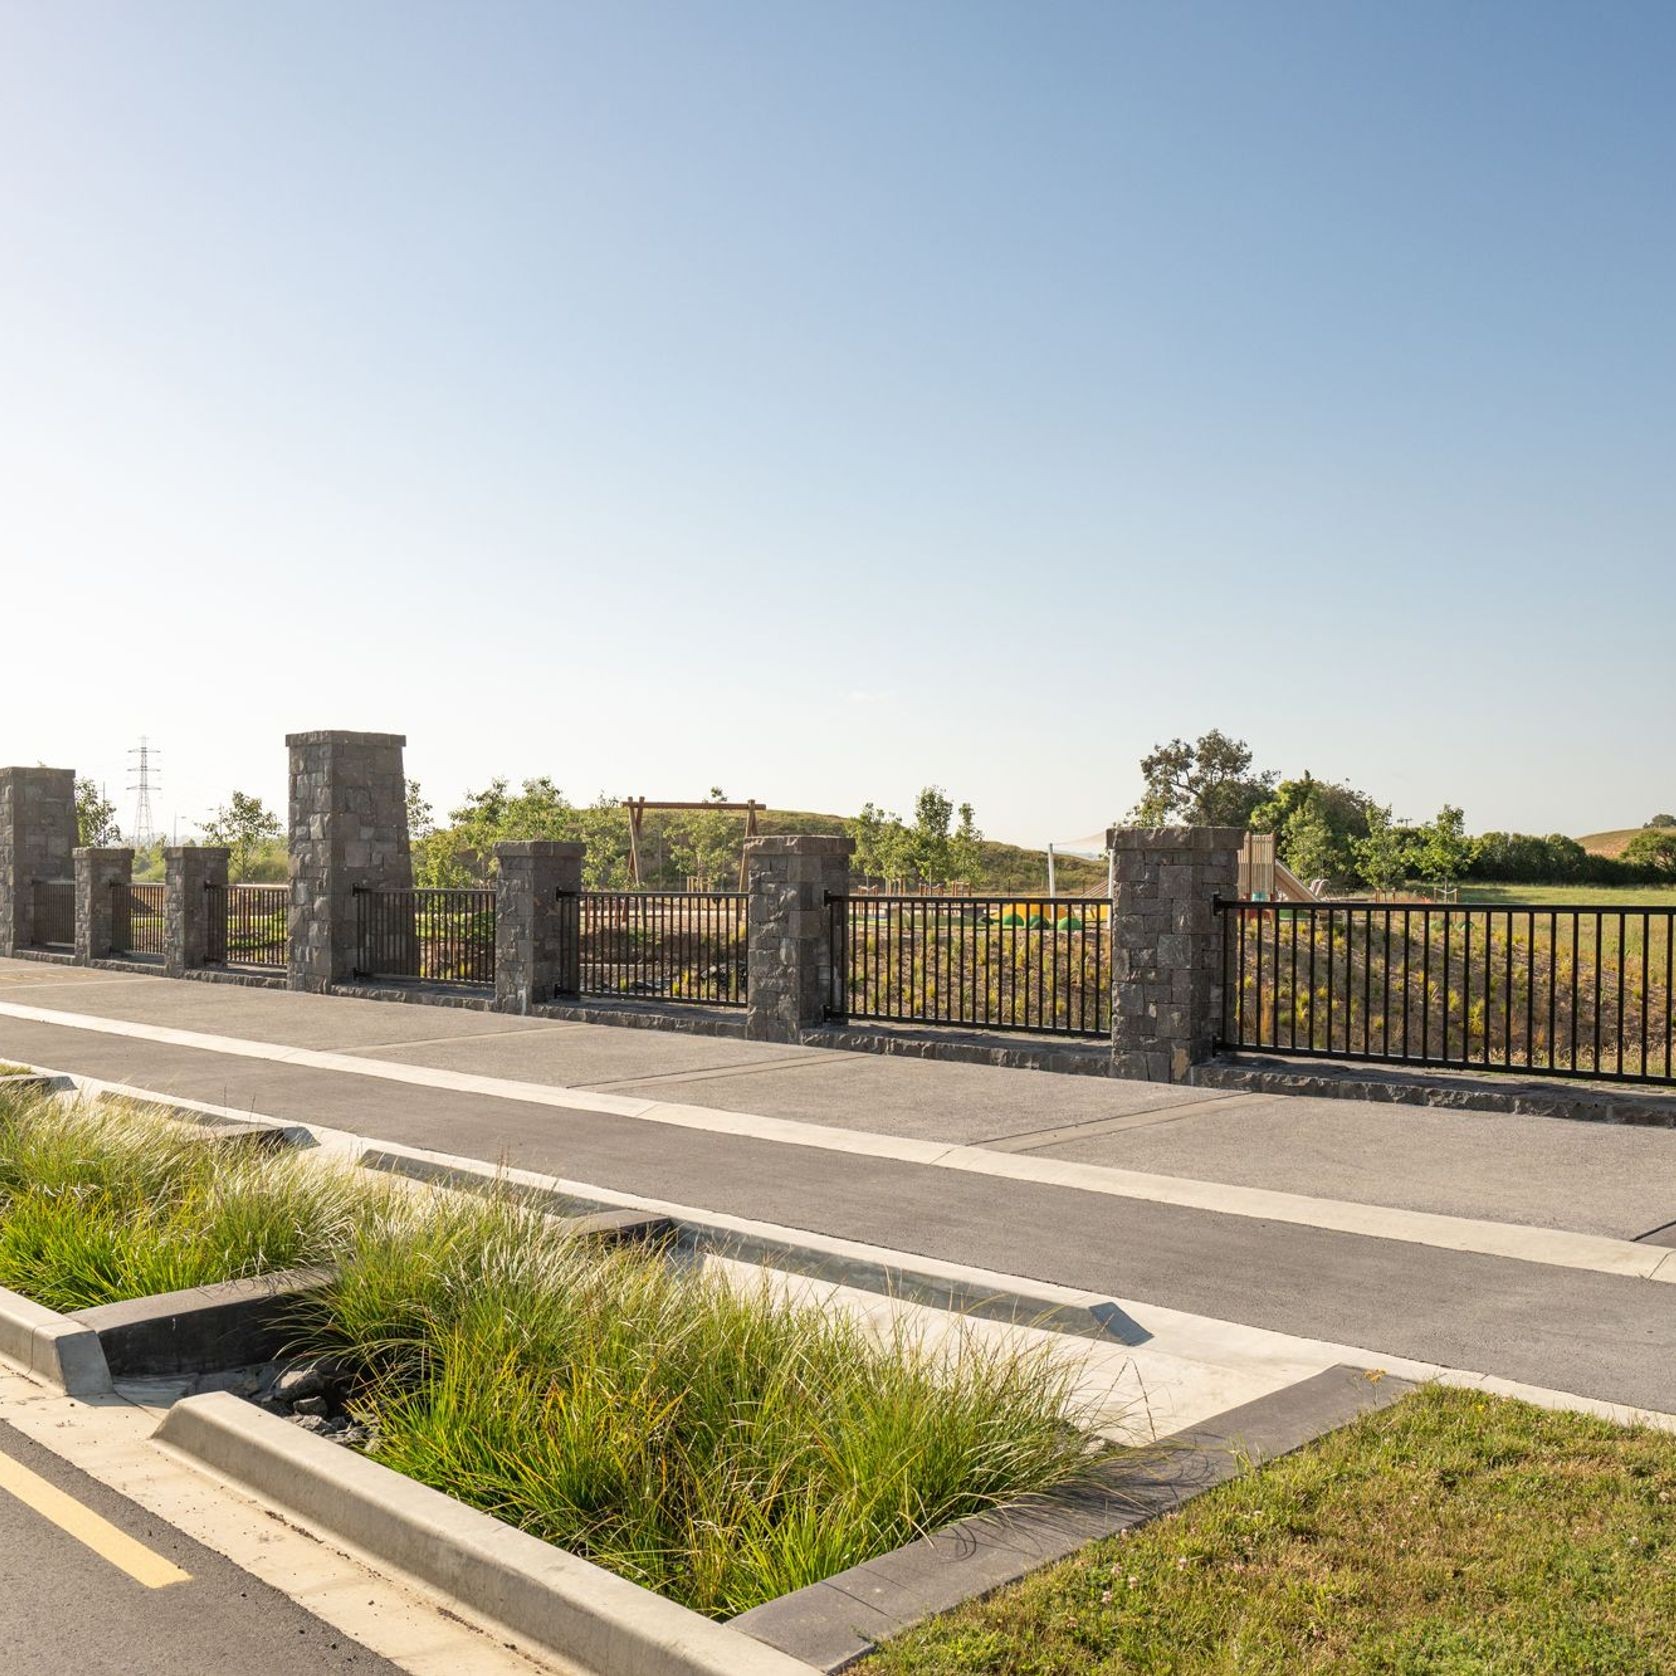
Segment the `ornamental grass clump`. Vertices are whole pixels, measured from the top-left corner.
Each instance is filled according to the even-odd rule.
[[[68,1311],[326,1260],[344,1245],[364,1192],[344,1172],[306,1166],[292,1154],[210,1145],[144,1108],[64,1104],[47,1096],[0,1091],[0,1284],[55,1310]]]
[[[380,1461],[702,1612],[726,1617],[895,1547],[948,1521],[1067,1479],[1086,1457],[1071,1405],[1072,1378],[1047,1349],[1021,1350],[960,1330],[937,1346],[903,1327],[880,1336],[848,1312],[787,1300],[766,1277],[742,1287],[653,1251],[606,1248],[569,1236],[534,1209],[505,1195],[487,1200],[386,1201],[357,1227],[337,1283],[308,1304],[299,1330],[307,1348],[354,1370],[353,1414],[376,1428]]]

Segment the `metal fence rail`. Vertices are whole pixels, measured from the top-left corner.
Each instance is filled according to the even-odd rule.
[[[1279,904],[1242,900],[1218,903],[1223,925],[1224,1013],[1219,1047],[1332,1058],[1641,1082],[1676,1083],[1676,908],[1615,908],[1549,905]]]
[[[36,946],[52,948],[75,948],[75,919],[74,884],[72,880],[35,880],[32,884],[32,943]]]
[[[288,887],[283,885],[205,885],[209,938],[209,963],[283,969],[287,962]]]
[[[111,949],[113,953],[163,957],[166,951],[166,886],[162,884],[134,884],[114,880],[111,885]]]
[[[589,892],[560,896],[565,913],[562,934],[572,942],[564,964],[579,974],[579,992],[585,995],[626,996],[723,1006],[744,1006],[747,996],[747,894],[739,892]]]
[[[833,982],[828,1011],[832,1017],[1079,1036],[1109,1036],[1111,1027],[1110,904],[1107,898],[920,897],[856,895],[828,896]]]
[[[375,889],[356,887],[357,977],[397,978],[469,985],[493,985],[495,974],[495,891],[490,888],[440,889]]]

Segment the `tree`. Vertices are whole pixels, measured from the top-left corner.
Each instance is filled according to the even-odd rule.
[[[1369,811],[1367,836],[1352,843],[1358,871],[1364,882],[1375,891],[1394,891],[1404,883],[1408,869],[1407,847],[1397,826],[1393,823],[1390,808],[1374,806]]]
[[[1622,853],[1622,860],[1630,865],[1648,868],[1660,873],[1676,874],[1676,830],[1649,827],[1632,837]]]
[[[735,817],[719,810],[678,811],[668,828],[671,857],[683,877],[694,879],[699,890],[712,890],[738,870],[739,848]],[[719,787],[712,786],[708,795],[711,802],[726,802],[726,793]]]
[[[1213,729],[1191,744],[1179,738],[1157,746],[1140,764],[1146,788],[1131,817],[1141,825],[1160,826],[1173,824],[1245,827],[1254,809],[1266,799],[1278,777],[1272,772],[1252,773],[1253,753],[1246,743]]]
[[[1307,770],[1301,778],[1284,780],[1249,815],[1250,830],[1276,834],[1278,859],[1301,878],[1324,877],[1348,881],[1358,874],[1356,844],[1370,834],[1370,812],[1376,808],[1369,796],[1346,785],[1318,781]],[[1302,824],[1301,830],[1315,834],[1318,824],[1326,830],[1313,856],[1298,855],[1291,835],[1293,819],[1306,807],[1314,809],[1315,819]]]
[[[282,828],[278,818],[264,806],[259,798],[234,790],[229,803],[220,807],[212,818],[203,824],[202,835],[211,844],[226,846],[230,850],[229,877],[236,882],[244,879],[261,851],[281,838]]]
[[[423,796],[420,783],[410,778],[405,781],[405,810],[410,843],[425,838],[435,829],[432,806]]]
[[[78,778],[75,782],[75,803],[79,844],[88,847],[107,847],[117,845],[121,836],[115,816],[115,806],[91,778]]]
[[[950,839],[949,852],[951,881],[971,890],[982,883],[984,870],[981,832],[976,825],[973,807],[970,803],[962,803],[958,811],[958,823]]]
[[[932,887],[957,882],[969,885],[981,880],[983,869],[982,837],[969,802],[956,807],[942,786],[924,786],[916,798],[912,825],[870,801],[845,828],[855,845],[854,870],[860,877],[878,879],[888,887],[905,885],[912,880]]]
[[[862,878],[876,878],[888,883],[891,876],[885,864],[890,828],[900,828],[900,818],[868,800],[854,819],[847,823],[847,832],[854,845],[854,869]]]
[[[1421,829],[1417,861],[1423,876],[1428,882],[1441,885],[1454,884],[1464,875],[1473,857],[1473,842],[1464,833],[1464,812],[1459,808],[1445,804],[1432,823]]]
[[[1650,818],[1646,824],[1648,828],[1655,829],[1671,828],[1676,827],[1676,816],[1668,813],[1659,813]]]
[[[942,787],[933,785],[922,788],[916,799],[914,824],[911,830],[910,857],[913,871],[922,883],[934,886],[946,883],[950,876],[950,831],[954,813],[952,802]]]
[[[1284,847],[1285,863],[1301,879],[1307,882],[1319,879],[1332,880],[1342,875],[1337,839],[1318,798],[1310,798],[1294,811],[1279,838]]]

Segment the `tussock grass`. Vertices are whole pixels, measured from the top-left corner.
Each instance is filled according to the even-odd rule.
[[[0,1094],[0,1283],[62,1311],[316,1261],[340,1265],[334,1285],[296,1306],[297,1353],[331,1357],[348,1383],[350,1411],[376,1428],[380,1461],[701,1611],[724,1617],[881,1553],[943,1523],[1066,1479],[1086,1455],[1072,1405],[1073,1371],[1050,1353],[958,1331],[933,1344],[900,1325],[885,1337],[840,1308],[792,1301],[763,1279],[740,1288],[712,1270],[678,1267],[662,1252],[579,1241],[510,1189],[485,1198],[407,1190],[287,1155],[206,1146],[144,1110],[66,1106],[46,1098]]]
[[[655,1253],[579,1243],[509,1196],[483,1202],[387,1203],[359,1228],[339,1283],[310,1307],[302,1332],[311,1350],[343,1358],[360,1378],[351,1411],[378,1428],[380,1461],[708,1614],[727,1616],[892,1548],[942,1523],[1065,1479],[1084,1459],[1083,1437],[1068,1422],[1072,1380],[1047,1350],[1016,1351],[962,1333],[934,1348],[904,1328],[883,1343],[845,1312],[787,1301],[764,1283],[741,1291],[710,1272],[676,1269]]]
[[[345,1244],[364,1190],[342,1172],[301,1167],[288,1156],[205,1146],[154,1114],[138,1109],[68,1105],[36,1095],[0,1093],[0,1285],[64,1312],[274,1270],[325,1258]]]
[[[1101,1544],[1016,1586],[902,1636],[857,1668],[860,1676],[1325,1676],[1663,1676],[1676,1669],[1676,1436],[1474,1392],[1430,1386],[1302,1451],[1195,1499],[1179,1514]]]

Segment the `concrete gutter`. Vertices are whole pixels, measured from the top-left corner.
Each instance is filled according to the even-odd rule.
[[[85,1324],[55,1312],[7,1289],[0,1288],[0,1354],[45,1382],[74,1397],[108,1394],[112,1388],[111,1374],[97,1332]]]
[[[278,1419],[225,1392],[183,1398],[167,1412],[156,1440],[384,1563],[398,1568],[595,1676],[813,1676],[811,1665],[689,1610],[362,1456]]]
[[[673,1231],[680,1246],[689,1253],[760,1265],[937,1309],[1135,1347],[1152,1336],[1112,1299],[1097,1293],[990,1272],[929,1257],[880,1252],[878,1248],[801,1229],[793,1237],[748,1219],[657,1211],[656,1232]],[[523,1182],[520,1172],[459,1159],[445,1161],[369,1144],[357,1158],[361,1167],[456,1190],[479,1193],[507,1189],[550,1204],[555,1213],[571,1218],[596,1205],[601,1213],[582,1222],[584,1228],[610,1216],[609,1202]],[[617,1211],[629,1220],[645,1212]]]

